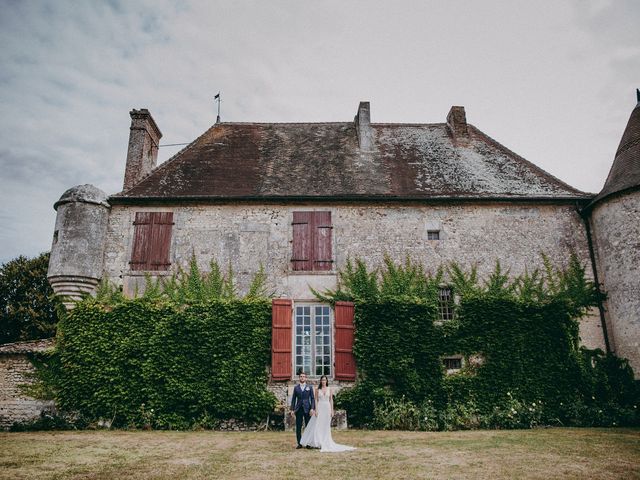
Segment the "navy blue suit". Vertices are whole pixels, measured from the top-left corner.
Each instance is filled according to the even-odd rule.
[[[291,410],[296,414],[296,432],[297,444],[300,445],[303,420],[305,425],[308,425],[310,418],[310,411],[315,409],[315,399],[313,386],[305,384],[304,390],[302,389],[300,383],[294,387],[291,403]]]

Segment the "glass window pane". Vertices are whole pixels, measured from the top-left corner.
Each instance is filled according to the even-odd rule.
[[[330,349],[331,347],[327,345],[327,346],[322,347],[324,348],[324,354],[326,355],[330,355]]]

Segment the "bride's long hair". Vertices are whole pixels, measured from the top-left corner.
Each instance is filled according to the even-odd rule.
[[[323,389],[322,388],[322,379],[324,378],[326,383],[325,386],[326,387],[330,386],[329,385],[328,378],[326,375],[322,375],[319,380],[318,387],[319,390]]]

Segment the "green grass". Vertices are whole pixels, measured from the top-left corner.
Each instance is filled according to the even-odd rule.
[[[301,467],[313,478],[378,479],[624,479],[640,479],[640,429],[553,429],[511,431],[423,432],[358,431],[334,432],[335,441],[358,447],[357,451],[331,454],[310,450],[296,450],[294,434],[281,432],[235,433],[205,432],[88,431],[70,432],[0,433],[0,479],[217,479],[299,479]]]

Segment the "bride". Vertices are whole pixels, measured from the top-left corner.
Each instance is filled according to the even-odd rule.
[[[304,446],[320,448],[322,452],[340,452],[344,451],[355,450],[355,447],[338,444],[333,441],[331,433],[331,420],[333,416],[333,399],[331,390],[328,386],[328,378],[324,375],[320,377],[320,382],[316,396],[316,412],[305,429],[300,443]]]

